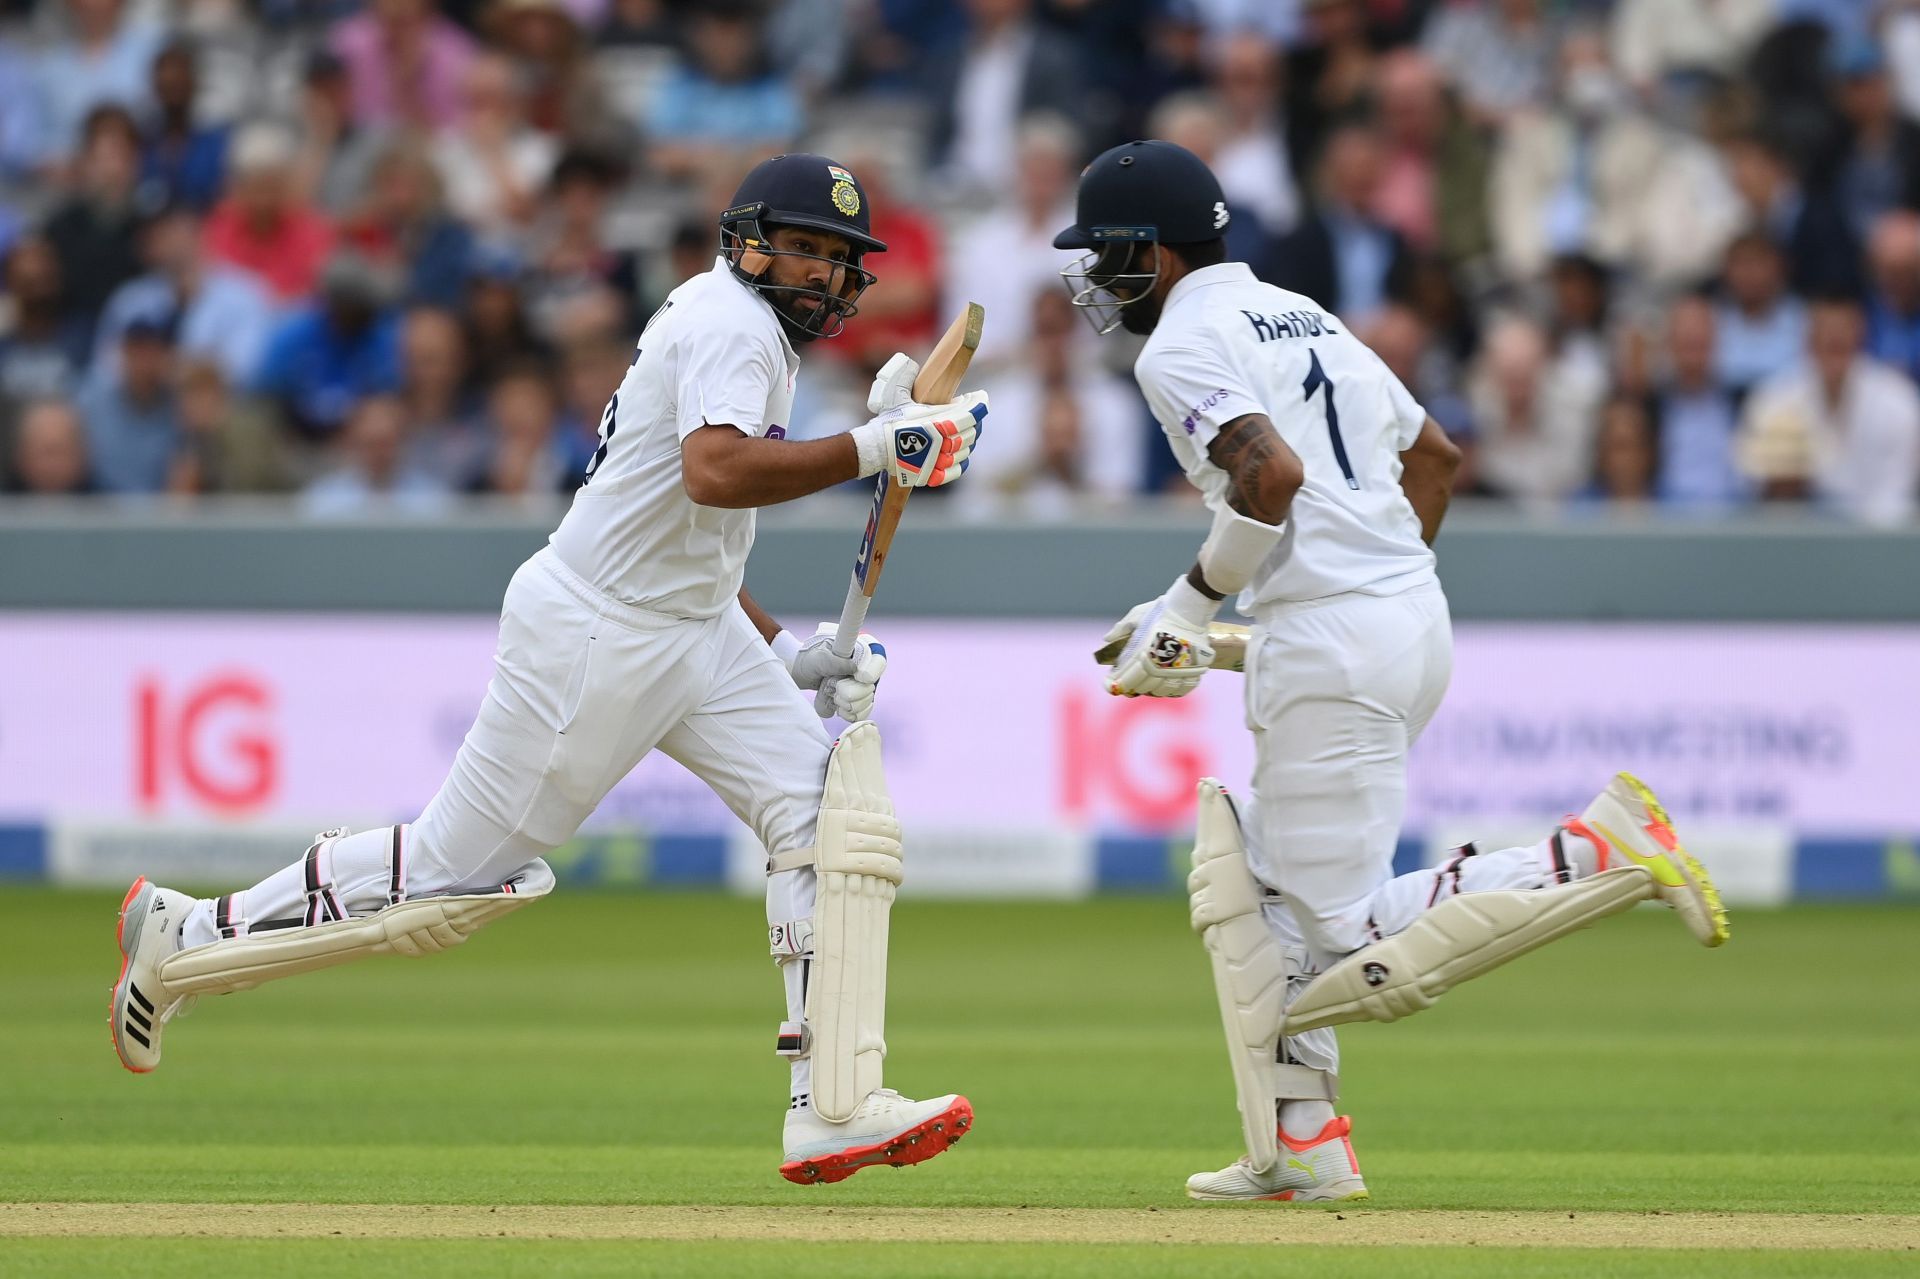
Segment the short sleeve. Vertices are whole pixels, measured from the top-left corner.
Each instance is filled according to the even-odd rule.
[[[781,358],[771,335],[727,333],[707,329],[677,336],[673,375],[677,436],[682,439],[704,425],[731,425],[750,436],[761,436],[766,425],[764,418]]]
[[[1428,415],[1426,411],[1395,373],[1379,360],[1380,374],[1384,380],[1395,426],[1394,437],[1397,452],[1404,452],[1415,444],[1423,428]]]
[[[1204,452],[1226,423],[1250,414],[1271,415],[1220,351],[1162,345],[1144,351],[1135,366],[1136,378],[1155,417],[1169,433],[1184,432]]]

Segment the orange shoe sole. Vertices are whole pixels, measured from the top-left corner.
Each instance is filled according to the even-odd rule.
[[[791,1182],[804,1185],[834,1183],[845,1179],[864,1168],[879,1165],[905,1167],[926,1161],[944,1152],[970,1130],[974,1117],[970,1101],[959,1096],[947,1110],[884,1142],[852,1148],[817,1158],[794,1161],[781,1165],[780,1174]]]
[[[149,1073],[151,1068],[136,1067],[128,1061],[122,1048],[117,1014],[120,990],[126,982],[130,959],[124,940],[124,930],[127,912],[135,898],[148,881],[141,875],[131,885],[121,904],[116,926],[116,941],[123,953],[121,969],[114,985],[110,988],[108,1021],[111,1041],[116,1054],[124,1068],[133,1073]]]

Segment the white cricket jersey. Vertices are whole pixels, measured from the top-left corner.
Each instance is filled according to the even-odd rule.
[[[1207,450],[1223,425],[1246,414],[1264,414],[1302,461],[1306,479],[1293,502],[1284,536],[1238,602],[1242,612],[1349,592],[1391,596],[1436,580],[1433,554],[1421,539],[1418,517],[1400,487],[1400,454],[1414,443],[1427,415],[1394,374],[1338,320],[1306,296],[1262,283],[1240,262],[1197,269],[1171,288],[1161,319],[1134,366],[1137,381],[1187,475],[1215,511],[1226,509],[1230,477],[1210,460]]]
[[[800,361],[771,306],[718,259],[713,269],[678,286],[642,332],[629,369],[602,416],[599,446],[565,517],[549,539],[555,553],[577,574],[622,603],[685,618],[713,618],[736,598],[754,537],[756,511],[705,507],[692,502],[682,483],[681,440],[703,425],[730,425],[749,435],[784,439]]]

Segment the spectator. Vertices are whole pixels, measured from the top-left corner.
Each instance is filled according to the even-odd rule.
[[[38,496],[69,496],[92,492],[85,436],[79,416],[68,402],[60,399],[38,399],[24,405],[13,435],[7,490],[18,494]]]
[[[525,362],[508,367],[495,379],[487,395],[487,419],[492,446],[490,454],[472,485],[472,491],[515,496],[569,493],[578,486],[582,473],[571,470],[568,450],[559,435],[559,403],[545,363]]]
[[[1505,278],[1522,282],[1538,279],[1556,255],[1580,252],[1660,288],[1694,285],[1714,272],[1726,242],[1739,230],[1742,214],[1715,152],[1696,138],[1671,131],[1631,108],[1606,60],[1605,45],[1592,33],[1574,33],[1563,45],[1557,96],[1553,110],[1518,115],[1498,137],[1488,191],[1496,263]]]
[[[486,446],[471,386],[465,334],[458,319],[450,310],[419,305],[405,314],[401,331],[401,399],[408,425],[408,459],[416,467],[436,477],[449,489],[457,488],[480,469]]]
[[[1227,117],[1214,96],[1204,92],[1188,92],[1164,99],[1155,109],[1149,120],[1148,135],[1185,147],[1218,172],[1218,152],[1226,133]],[[1229,191],[1224,191],[1230,219],[1223,233],[1229,260],[1252,264],[1266,263],[1272,251],[1272,240],[1259,216]]]
[[[422,143],[397,137],[380,152],[369,174],[367,185],[354,215],[341,227],[342,240],[404,284],[404,296],[409,302],[449,307],[459,303],[475,247],[470,229],[447,213],[442,200],[440,176]]]
[[[1546,103],[1561,34],[1557,21],[1544,14],[1541,0],[1463,0],[1435,13],[1422,39],[1427,52],[1442,69],[1472,116],[1483,123],[1498,126],[1521,109]]]
[[[527,97],[529,121],[542,132],[583,144],[622,149],[631,144],[631,130],[620,123],[595,70],[577,14],[562,0],[493,0],[485,16],[492,43],[512,59]],[[704,13],[711,5],[705,1],[689,8]]]
[[[1479,130],[1470,127],[1460,116],[1436,66],[1422,53],[1406,48],[1386,55],[1379,62],[1378,105],[1385,150],[1381,184],[1374,208],[1381,221],[1397,230],[1415,252],[1440,254],[1447,262],[1460,263],[1479,258],[1490,248],[1487,197],[1490,156]]]
[[[705,176],[780,151],[800,127],[800,103],[789,87],[766,68],[763,32],[749,7],[734,0],[723,0],[692,15],[688,28],[688,58],[659,83],[645,123],[652,142],[650,159],[654,167],[672,176]]]
[[[1300,195],[1295,183],[1285,124],[1281,111],[1278,49],[1250,31],[1224,41],[1211,60],[1210,84],[1222,114],[1222,131],[1210,161],[1230,205],[1251,210],[1266,236],[1280,236],[1294,228],[1300,217]]]
[[[346,214],[360,200],[378,156],[384,151],[389,129],[357,123],[353,116],[351,83],[344,63],[331,51],[319,50],[309,55],[304,65],[299,93],[295,185],[301,201],[334,216]]]
[[[1378,133],[1368,125],[1342,125],[1329,137],[1321,160],[1314,207],[1294,231],[1278,243],[1263,278],[1282,287],[1307,295],[1356,326],[1406,290],[1410,259],[1400,234],[1378,220],[1373,211],[1380,185],[1383,157]]]
[[[1148,439],[1145,408],[1136,392],[1097,363],[1076,357],[1083,327],[1063,288],[1039,290],[1028,302],[1032,337],[1020,366],[995,383],[995,409],[1005,426],[991,455],[983,450],[973,465],[968,484],[956,490],[956,502],[978,515],[1015,512],[1051,520],[1070,517],[1082,501],[1117,504],[1141,490]]]
[[[1533,504],[1563,499],[1588,485],[1593,460],[1598,400],[1589,384],[1573,384],[1551,373],[1544,334],[1528,321],[1510,317],[1493,325],[1470,383],[1469,399],[1474,413],[1478,472],[1483,486],[1494,494]]]
[[[291,465],[286,440],[272,416],[255,403],[233,396],[230,382],[216,361],[190,358],[181,369],[177,401],[183,446],[169,476],[168,491],[183,495],[214,493],[278,493],[291,489]]]
[[[1315,0],[1305,6],[1305,36],[1288,57],[1285,75],[1285,124],[1291,163],[1302,174],[1317,165],[1326,138],[1337,124],[1360,117],[1368,106],[1376,76],[1376,53],[1363,0]]]
[[[1833,98],[1843,122],[1827,184],[1854,234],[1863,241],[1874,222],[1896,208],[1920,205],[1920,126],[1900,118],[1888,79],[1882,50],[1870,41],[1837,45],[1833,59]]]
[[[552,138],[530,127],[512,64],[497,54],[483,53],[472,60],[465,73],[461,108],[456,125],[440,131],[432,152],[446,192],[446,203],[452,214],[480,234],[500,239],[521,232],[535,214],[535,201],[557,159],[558,147]]]
[[[45,234],[59,259],[69,310],[85,317],[89,326],[114,290],[140,272],[135,201],[139,160],[139,133],[131,115],[124,108],[103,105],[88,115],[78,167],[78,190],[58,206],[46,223]]]
[[[1847,298],[1816,299],[1809,311],[1808,360],[1761,383],[1747,402],[1741,424],[1740,459],[1743,468],[1775,495],[1808,497],[1853,519],[1876,525],[1894,525],[1912,518],[1920,475],[1920,394],[1905,376],[1862,352],[1865,324],[1859,305]]]
[[[160,187],[169,200],[182,201],[202,210],[210,206],[221,192],[228,131],[225,127],[200,125],[195,118],[198,84],[194,47],[189,40],[176,39],[163,48],[152,65],[152,95],[157,109],[144,140],[141,168],[142,180]]]
[[[1798,361],[1805,349],[1806,316],[1800,300],[1786,291],[1786,259],[1774,241],[1761,232],[1748,232],[1736,238],[1727,250],[1721,298],[1717,311],[1718,346],[1715,359],[1717,381],[1741,395],[1764,377]]]
[[[1715,310],[1706,299],[1688,294],[1675,301],[1668,310],[1665,339],[1667,373],[1655,397],[1654,411],[1658,425],[1658,495],[1664,503],[1681,508],[1712,509],[1729,507],[1747,497],[1748,487],[1734,465],[1734,443],[1737,427],[1737,401],[1716,374]]]
[[[359,126],[399,126],[432,130],[450,125],[456,120],[460,87],[475,47],[470,37],[436,11],[435,0],[373,0],[366,9],[339,23],[328,42],[330,50],[345,66],[351,87],[353,120]]]
[[[546,354],[546,344],[535,329],[520,290],[525,267],[516,255],[503,250],[484,250],[476,253],[470,266],[465,303],[461,310],[466,322],[469,357],[475,370],[495,370]]]
[[[398,320],[391,309],[392,283],[374,264],[345,249],[328,261],[320,299],[293,312],[272,335],[254,388],[275,403],[297,434],[309,439],[325,439],[339,432],[354,404],[366,396],[393,391],[399,386]]]
[[[328,219],[307,204],[297,180],[295,144],[290,136],[276,125],[257,123],[244,126],[234,139],[229,157],[227,195],[209,216],[204,235],[210,257],[259,276],[278,304],[296,303],[311,294],[334,243],[334,229]]]
[[[1620,0],[1613,8],[1610,37],[1613,63],[1642,98],[1651,98],[1668,78],[1713,76],[1724,77],[1737,71],[1775,19],[1776,0]]]
[[[76,402],[86,430],[94,484],[103,492],[153,494],[165,490],[182,443],[174,391],[175,357],[175,318],[170,315],[149,315],[136,318],[123,330],[117,370],[90,377]]]
[[[37,52],[32,59],[39,86],[38,96],[45,109],[45,161],[58,166],[83,146],[83,125],[97,108],[111,106],[140,110],[147,105],[151,68],[163,37],[161,30],[144,20],[128,18],[123,0],[68,0],[64,7],[68,30],[50,46]]]
[[[1870,290],[1868,306],[1868,351],[1876,358],[1920,381],[1920,216],[1904,210],[1883,216],[1874,226],[1868,243]]]
[[[375,393],[355,403],[343,425],[334,467],[310,484],[303,494],[302,505],[309,515],[330,518],[364,515],[382,509],[417,515],[437,513],[449,505],[451,495],[437,477],[406,459],[407,425],[404,408],[396,396]]]
[[[59,258],[43,236],[27,235],[15,241],[5,259],[4,281],[11,304],[9,321],[0,333],[0,398],[13,402],[67,396],[76,389],[87,364],[89,335],[86,317],[67,306]]]
[[[1787,256],[1790,284],[1796,293],[1858,293],[1862,285],[1859,242],[1844,211],[1831,195],[1803,189],[1783,154],[1759,138],[1749,135],[1731,139],[1725,147],[1727,170],[1741,202],[1745,223],[1768,234]]]
[[[944,314],[950,314],[968,300],[980,302],[992,316],[1008,318],[987,326],[975,358],[975,367],[985,369],[1011,361],[1028,344],[1032,296],[1044,287],[1058,287],[1063,254],[1051,245],[1054,234],[1073,221],[1074,182],[1082,159],[1079,138],[1069,123],[1056,117],[1036,117],[1023,124],[1014,162],[1012,200],[956,234],[947,263]]]
[[[1608,320],[1610,301],[1610,281],[1606,268],[1594,260],[1576,253],[1555,258],[1549,273],[1550,333],[1556,368],[1566,376],[1605,387],[1611,366]]]
[[[125,329],[137,316],[165,313],[179,316],[178,343],[183,356],[211,358],[229,381],[244,386],[252,381],[275,317],[272,298],[263,285],[251,274],[209,260],[202,245],[202,218],[187,204],[160,207],[145,222],[141,236],[147,273],[121,286],[110,298],[101,316],[93,356],[97,368],[112,371]]]
[[[41,186],[41,171],[54,151],[50,138],[45,107],[40,95],[37,68],[29,52],[10,39],[0,38],[0,200],[0,232],[9,237],[22,216],[35,202]],[[63,148],[57,157],[65,158]],[[0,239],[0,250],[7,242]]]
[[[1037,113],[1081,124],[1085,98],[1079,50],[1072,42],[1034,21],[1031,0],[963,0],[967,23],[963,44],[928,51],[933,64],[923,83],[935,110],[930,150],[961,188],[994,193],[1004,190],[1008,157],[1020,149],[1025,120]]]
[[[548,312],[564,307],[568,299],[604,290],[619,300],[618,328],[636,330],[643,316],[636,313],[640,303],[640,267],[635,253],[610,247],[607,239],[609,208],[622,179],[617,166],[595,152],[575,149],[560,157],[548,181],[542,216],[529,235],[536,271],[529,288],[535,293],[534,310]]]
[[[817,102],[842,78],[849,58],[851,6],[843,0],[776,0],[766,8],[768,17],[766,40],[769,57],[778,74],[791,85],[805,107]]]
[[[1653,497],[1655,455],[1645,405],[1632,396],[1616,396],[1608,400],[1601,408],[1596,451],[1594,496],[1617,508],[1644,505]]]

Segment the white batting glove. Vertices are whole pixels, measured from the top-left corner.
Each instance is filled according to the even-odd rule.
[[[879,415],[912,402],[912,387],[919,374],[919,363],[904,353],[896,352],[877,372],[866,401],[869,413]]]
[[[855,648],[852,673],[844,677],[831,679],[821,684],[815,698],[815,708],[822,719],[837,717],[849,723],[870,719],[874,707],[878,683],[887,665],[886,649],[870,635],[862,632]],[[836,623],[822,623],[820,631],[830,642],[838,628]]]
[[[939,487],[963,475],[989,409],[987,393],[973,390],[944,405],[928,406],[910,402],[885,412],[850,433],[857,447],[862,478],[886,470],[903,487]]]
[[[802,643],[788,632],[781,632],[772,643],[775,653],[780,655],[797,687],[803,690],[817,690],[825,683],[852,675],[857,667],[858,646],[854,656],[842,657],[833,650],[833,641],[838,628],[824,623],[814,636]]]
[[[1119,696],[1183,697],[1195,689],[1214,659],[1214,651],[1208,636],[1209,626],[1222,601],[1212,600],[1194,588],[1183,573],[1162,597],[1136,607],[1107,636],[1117,640],[1123,628],[1131,627],[1131,638],[1109,672],[1108,691]]]

